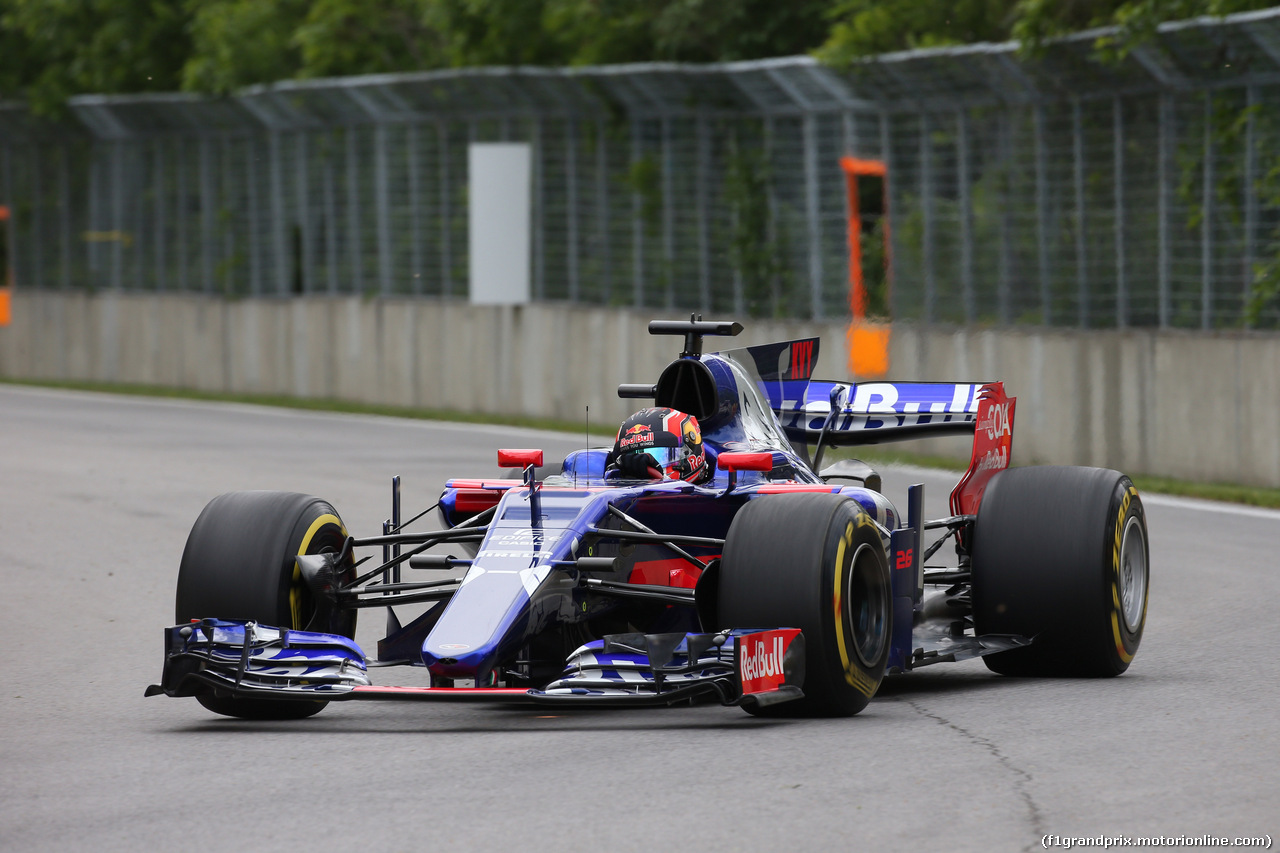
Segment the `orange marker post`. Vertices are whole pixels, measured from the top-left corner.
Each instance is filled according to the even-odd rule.
[[[8,326],[11,321],[11,292],[12,288],[11,271],[7,267],[0,270],[0,327]],[[7,233],[3,233],[10,215],[8,206],[0,205],[0,239],[7,239]]]
[[[840,162],[846,178],[848,206],[848,240],[850,256],[850,300],[852,319],[847,336],[849,355],[849,369],[855,378],[880,378],[887,374],[889,367],[889,346],[892,328],[889,324],[868,320],[866,316],[867,296],[862,264],[861,241],[861,223],[857,179],[861,174],[881,177],[885,183],[884,199],[885,215],[883,231],[885,243],[886,271],[891,263],[888,218],[887,170],[884,162],[843,157]]]

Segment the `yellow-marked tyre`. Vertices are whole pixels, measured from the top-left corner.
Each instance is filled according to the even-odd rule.
[[[177,623],[209,617],[252,621],[275,627],[335,633],[354,639],[356,620],[355,610],[338,610],[315,598],[299,572],[294,557],[302,554],[339,553],[348,534],[336,510],[325,501],[309,495],[272,491],[246,491],[223,494],[207,504],[192,529],[185,546],[178,578],[175,612]],[[259,719],[295,719],[316,713],[327,703],[236,699],[203,694],[197,698],[207,708],[223,715]],[[350,581],[355,570],[349,558],[342,579]]]
[[[890,581],[884,546],[875,525],[856,502],[835,494],[806,493],[762,497],[752,500],[737,514],[727,535],[720,570],[717,617],[722,628],[800,628],[805,635],[804,699],[758,709],[751,712],[771,716],[850,716],[863,710],[878,688],[884,675],[889,650],[891,617]]]
[[[1145,627],[1149,574],[1148,530],[1141,499],[1129,478],[1114,470],[1077,467],[1031,467],[1007,470],[993,479],[986,489],[973,532],[972,560],[975,631],[980,634],[1018,634],[1035,639],[1031,646],[982,658],[990,669],[1004,675],[1106,677],[1124,673],[1136,653]]]

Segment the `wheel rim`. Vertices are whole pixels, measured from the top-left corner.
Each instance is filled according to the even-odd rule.
[[[877,571],[877,565],[870,546],[864,543],[859,545],[853,557],[846,593],[846,600],[850,605],[847,609],[855,652],[865,667],[872,668],[880,658],[887,643],[888,605],[888,595]]]
[[[1141,626],[1145,605],[1147,577],[1147,560],[1144,533],[1139,518],[1135,515],[1128,520],[1122,537],[1118,581],[1121,609],[1126,628],[1132,634]]]

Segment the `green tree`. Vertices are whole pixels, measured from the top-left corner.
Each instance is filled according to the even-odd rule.
[[[308,14],[293,36],[292,44],[302,51],[297,77],[319,77],[423,70],[447,65],[449,58],[447,33],[431,15],[432,3],[422,0],[312,0]]]
[[[182,66],[190,52],[188,19],[181,0],[0,0],[0,83],[6,96],[23,96],[37,113],[48,114],[60,112],[68,96],[84,93],[105,93],[173,91],[180,87]]]
[[[295,43],[295,34],[306,18],[309,0],[186,0],[185,8],[189,15],[192,49],[182,69],[182,85],[184,89],[219,94],[226,94],[248,85],[295,77],[301,62],[301,54]]]

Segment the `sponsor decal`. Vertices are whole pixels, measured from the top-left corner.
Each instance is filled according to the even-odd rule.
[[[855,665],[849,663],[845,668],[845,674],[846,682],[864,696],[870,699],[874,694],[878,685],[876,681]]]
[[[447,643],[445,644],[439,644],[437,648],[448,651],[456,651],[467,650],[471,648],[469,644],[453,643]]]
[[[791,344],[790,363],[790,369],[787,376],[788,380],[799,380],[811,378],[814,361],[814,339],[796,341]]]
[[[737,637],[739,673],[744,695],[775,691],[785,683],[784,664],[786,650],[800,631],[796,629],[783,629],[754,633]]]
[[[998,471],[1006,469],[1009,464],[1007,448],[1000,446],[985,453],[977,465],[976,472],[991,471]]]
[[[985,419],[978,421],[977,429],[985,432],[988,440],[993,441],[1002,436],[1011,434],[1011,423],[1009,417],[1009,401],[991,405],[987,410]]]
[[[953,515],[977,514],[986,486],[993,476],[1009,467],[1010,462],[1016,398],[1007,397],[1001,382],[982,386],[978,395],[974,439],[969,468],[952,492],[950,503]]]
[[[895,569],[898,570],[908,569],[912,566],[914,549],[902,549],[897,552],[895,563]]]
[[[654,434],[652,429],[645,425],[638,425],[628,430],[618,441],[619,450],[632,447],[644,447],[653,446],[654,442]]]

